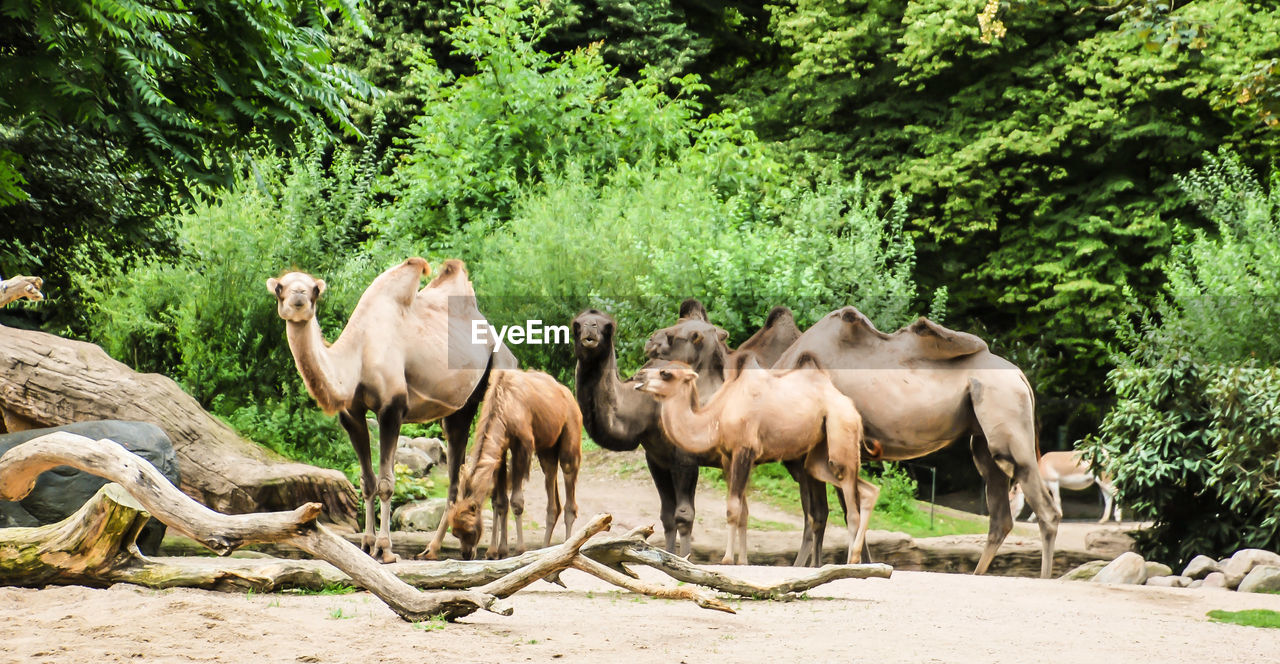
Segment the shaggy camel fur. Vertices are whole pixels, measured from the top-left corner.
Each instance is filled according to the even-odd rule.
[[[576,481],[581,459],[582,416],[571,392],[548,374],[533,371],[503,370],[493,372],[477,426],[476,438],[461,476],[458,499],[449,509],[447,519],[453,533],[461,542],[463,559],[471,559],[482,532],[481,511],[484,499],[492,493],[494,515],[492,536],[488,558],[504,558],[507,554],[507,508],[506,483],[510,482],[510,508],[515,514],[517,553],[524,553],[522,518],[524,509],[523,482],[529,477],[531,457],[536,453],[544,475],[547,498],[547,508],[543,546],[550,546],[553,529],[562,512],[555,471],[558,465],[565,484],[564,520],[566,537],[571,533],[577,512]],[[508,451],[510,455],[510,473],[505,470]]]
[[[858,477],[862,439],[862,421],[852,402],[837,390],[822,370],[775,372],[761,370],[750,357],[736,379],[727,383],[703,407],[698,397],[697,373],[681,361],[639,372],[637,389],[651,394],[659,400],[663,431],[678,445],[695,454],[717,453],[726,471],[728,540],[722,564],[747,563],[746,535],[748,516],[745,492],[753,465],[765,461],[803,460],[804,469],[816,480],[838,485],[850,508],[847,520],[851,544],[848,557],[850,564],[859,561],[870,515],[880,489]],[[809,357],[802,364],[817,366]]]
[[[267,280],[266,287],[277,299],[279,316],[284,319],[290,348],[307,390],[327,414],[337,413],[356,451],[361,467],[362,490],[367,509],[362,549],[383,562],[395,562],[390,537],[395,451],[402,422],[431,422],[442,418],[449,447],[450,501],[456,496],[456,483],[470,425],[486,385],[489,367],[515,363],[510,354],[494,353],[492,345],[469,345],[472,320],[485,320],[476,307],[475,297],[462,261],[448,260],[438,276],[419,292],[420,279],[431,270],[423,258],[411,258],[379,275],[362,294],[344,330],[331,346],[325,341],[316,317],[317,301],[327,286],[324,281],[298,271]],[[381,467],[375,479],[365,413],[373,410],[379,423]],[[380,529],[375,537],[375,503],[381,499]]]
[[[43,286],[43,280],[39,277],[18,275],[6,280],[0,280],[0,306],[4,306],[19,299],[25,298],[40,302],[44,297],[40,290]]]
[[[1011,478],[1023,485],[1027,499],[1038,516],[1043,544],[1041,575],[1048,579],[1052,570],[1054,544],[1060,516],[1037,469],[1038,449],[1034,420],[1034,392],[1018,367],[989,351],[985,342],[973,335],[952,331],[923,318],[891,335],[879,331],[864,314],[849,306],[830,313],[803,334],[773,367],[777,369],[797,368],[806,354],[813,354],[839,390],[853,400],[864,421],[867,436],[880,442],[884,460],[904,460],[923,456],[969,436],[974,460],[986,483],[987,506],[991,517],[987,543],[974,572],[984,574],[1013,525],[1008,498]]]

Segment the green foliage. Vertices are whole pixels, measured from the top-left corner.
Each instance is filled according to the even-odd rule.
[[[169,183],[177,173],[200,177],[226,174],[232,166],[231,152],[246,145],[250,137],[266,135],[285,142],[300,126],[325,132],[330,122],[354,134],[347,100],[369,98],[373,90],[354,72],[333,63],[327,36],[333,20],[366,30],[357,0],[267,2],[260,0],[209,0],[142,2],[129,0],[6,0],[0,3],[0,44],[0,124],[35,128],[76,127],[76,132],[103,140],[127,153],[127,157],[152,169],[151,174]]]
[[[1086,443],[1115,477],[1127,512],[1155,523],[1140,536],[1140,545],[1149,555],[1180,564],[1196,554],[1225,555],[1243,547],[1276,548],[1280,543],[1280,368],[1280,342],[1266,332],[1274,323],[1279,290],[1273,278],[1280,244],[1280,191],[1274,178],[1267,193],[1235,157],[1223,153],[1207,156],[1207,166],[1178,181],[1215,226],[1217,233],[1189,232],[1166,268],[1169,280],[1166,297],[1157,304],[1155,316],[1144,316],[1140,328],[1123,330],[1126,347],[1108,381],[1118,400],[1095,438]]]
[[[1211,610],[1206,615],[1214,622],[1228,623],[1265,628],[1280,628],[1280,612],[1266,609],[1251,609],[1239,611]]]

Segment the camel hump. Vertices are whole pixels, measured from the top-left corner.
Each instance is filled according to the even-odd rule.
[[[703,304],[696,298],[688,298],[681,303],[678,316],[681,319],[691,318],[698,319],[709,322],[709,318],[706,310]]]
[[[420,270],[422,275],[429,275],[431,270],[428,262],[424,258],[418,257],[410,257],[404,263],[404,265],[414,267]]]
[[[795,364],[795,369],[807,368],[805,367],[816,369],[822,371],[826,371],[815,353],[808,351],[804,351],[797,358]]]
[[[437,275],[428,285],[428,287],[434,287],[454,279],[461,275],[465,279],[467,275],[465,264],[461,259],[446,259]]]
[[[925,317],[921,317],[906,328],[911,334],[921,355],[926,359],[937,360],[953,359],[987,351],[988,347],[985,341],[972,334],[951,330],[931,321]]]
[[[739,375],[745,370],[763,368],[756,353],[749,350],[741,350],[733,354],[732,359],[732,375]]]
[[[869,318],[853,306],[846,306],[830,315],[837,316],[846,324],[846,330],[851,340],[860,337],[872,337],[882,339],[887,339],[891,336],[880,331]]]
[[[769,328],[785,317],[790,319],[794,322],[792,311],[787,306],[775,306],[768,315],[764,325],[765,328]]]

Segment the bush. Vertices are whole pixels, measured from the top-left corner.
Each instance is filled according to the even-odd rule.
[[[1127,346],[1107,380],[1119,400],[1094,438],[1085,442],[1091,454],[1115,475],[1126,513],[1155,523],[1140,534],[1139,545],[1147,555],[1178,565],[1201,553],[1220,557],[1243,547],[1280,548],[1280,368],[1280,341],[1267,331],[1274,327],[1276,298],[1280,290],[1273,278],[1280,264],[1280,190],[1274,177],[1268,193],[1235,157],[1222,153],[1207,157],[1207,166],[1178,181],[1217,229],[1215,237],[1203,232],[1187,233],[1166,269],[1169,279],[1166,298],[1135,328],[1121,330]]]

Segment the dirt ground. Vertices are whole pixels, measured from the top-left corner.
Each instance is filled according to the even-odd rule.
[[[0,662],[352,662],[373,663],[565,661],[701,662],[861,661],[975,663],[1049,661],[1230,663],[1274,662],[1280,649],[1280,631],[1213,623],[1204,614],[1213,609],[1280,608],[1280,595],[1236,594],[1228,591],[1099,586],[1088,583],[898,571],[891,579],[843,580],[820,587],[794,603],[731,600],[736,616],[705,610],[689,603],[650,599],[621,592],[593,578],[570,570],[563,575],[567,590],[541,582],[509,599],[515,615],[475,614],[453,625],[404,623],[372,595],[229,594],[185,589],[158,591],[129,586],[95,589],[76,587],[36,589],[0,588]],[[590,457],[580,487],[581,515],[612,511],[617,529],[653,522],[658,502],[638,456]],[[723,545],[723,495],[701,490],[695,539]],[[742,566],[719,570],[759,581],[778,580],[798,574],[788,567]],[[752,504],[753,517],[799,527],[796,515],[762,504]],[[536,476],[530,484],[526,521],[543,521],[542,481]],[[753,540],[800,537],[798,531],[752,532]],[[1081,523],[1064,527],[1064,539],[1080,539],[1093,525]],[[670,581],[650,569],[641,575],[656,582]],[[1013,535],[1034,541],[1034,526]]]

